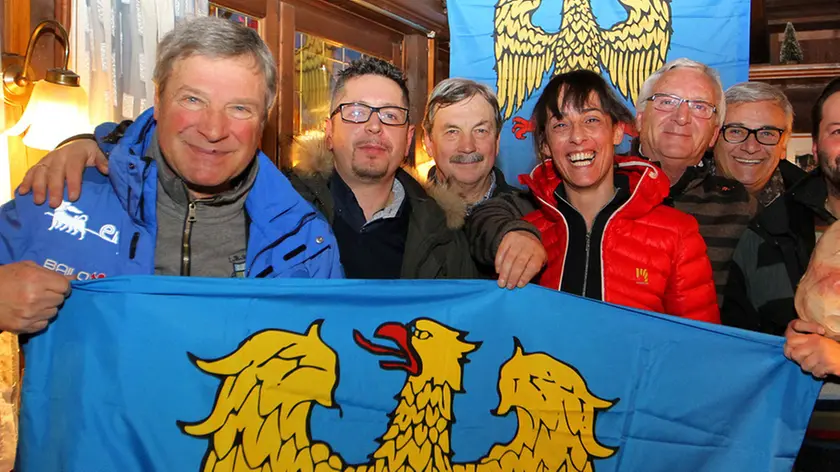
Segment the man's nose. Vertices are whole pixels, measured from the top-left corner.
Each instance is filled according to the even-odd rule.
[[[458,148],[459,152],[466,154],[476,152],[475,138],[472,133],[461,133],[458,144]]]
[[[677,108],[674,112],[674,118],[678,123],[682,125],[686,124],[691,121],[691,114],[689,108],[688,102],[682,102]]]
[[[373,134],[378,134],[382,132],[383,125],[379,118],[378,113],[372,111],[370,118],[365,124],[365,128],[366,132]]]
[[[741,145],[742,149],[746,152],[751,153],[749,154],[754,154],[762,150],[762,146],[757,140],[756,133],[751,133],[745,141]]]
[[[225,138],[228,133],[228,117],[224,110],[214,110],[208,107],[203,114],[197,128],[200,133],[210,142],[216,142]]]

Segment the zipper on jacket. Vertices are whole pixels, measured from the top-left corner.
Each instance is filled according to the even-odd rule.
[[[585,239],[585,257],[584,274],[583,283],[582,296],[586,297],[587,291],[588,274],[589,270],[590,258],[590,251],[591,231],[587,231]],[[602,296],[603,299],[603,293]]]
[[[181,276],[190,276],[191,251],[190,244],[192,227],[196,220],[196,202],[190,201],[188,205],[188,209],[184,225],[184,229],[182,237],[181,266]]]

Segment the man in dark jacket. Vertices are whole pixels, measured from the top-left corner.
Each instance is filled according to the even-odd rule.
[[[514,196],[520,191],[507,183],[502,172],[494,166],[497,155],[502,124],[502,118],[497,98],[488,86],[468,79],[458,78],[449,78],[440,82],[431,93],[423,120],[425,148],[436,164],[429,171],[430,190],[437,200],[447,207],[451,226],[461,227],[465,216],[490,199],[501,195]],[[501,280],[500,286],[514,287],[521,278],[525,284],[543,266],[547,255],[539,238],[539,231],[530,223],[517,219],[508,222],[508,230],[517,229],[513,239],[520,239],[518,245],[523,246],[523,262],[496,267],[493,255],[477,261],[482,277]],[[524,270],[524,275],[517,275]]]
[[[725,92],[726,106],[726,116],[714,151],[717,174],[739,181],[762,206],[766,207],[807,174],[797,166],[786,160],[787,144],[791,135],[793,120],[793,107],[783,92],[774,86],[759,82],[744,82],[732,86]]]
[[[297,191],[328,218],[338,241],[342,264],[348,278],[396,279],[473,278],[478,276],[463,233],[448,227],[445,212],[401,166],[407,156],[415,127],[409,123],[409,99],[404,74],[393,65],[379,59],[368,57],[355,62],[339,73],[331,101],[332,112],[326,123],[325,138],[319,151],[311,153],[288,174]]]
[[[794,294],[799,281],[805,272],[816,243],[815,231],[821,226],[834,222],[840,213],[840,137],[840,123],[834,121],[833,116],[840,116],[840,79],[835,79],[825,89],[812,110],[812,124],[813,152],[819,162],[819,168],[800,181],[761,212],[741,238],[735,252],[721,317],[724,324],[781,336],[790,321],[797,317],[794,305]]]

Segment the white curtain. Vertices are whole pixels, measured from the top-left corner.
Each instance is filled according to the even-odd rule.
[[[107,121],[120,121],[124,119],[132,119],[154,103],[154,85],[152,80],[157,42],[181,19],[208,15],[208,0],[74,0],[71,32],[71,49],[73,56],[73,70],[80,75],[82,85],[88,93],[90,104],[90,122],[95,125]]]

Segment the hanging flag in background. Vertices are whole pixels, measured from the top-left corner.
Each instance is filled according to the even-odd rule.
[[[348,471],[380,470],[531,471],[790,471],[821,384],[783,357],[781,338],[627,309],[533,286],[511,291],[498,289],[492,281],[355,281],[229,280],[165,277],[134,277],[78,283],[53,325],[27,342],[17,471],[144,471],[311,470]]]
[[[447,4],[451,39],[450,76],[470,78],[490,85],[497,91],[505,120],[497,163],[509,182],[518,182],[517,175],[530,172],[537,161],[531,140],[529,121],[533,107],[542,89],[553,76],[570,70],[587,69],[601,73],[632,110],[641,86],[645,79],[667,61],[685,56],[718,69],[725,87],[748,79],[750,0],[631,0],[449,0]]]

